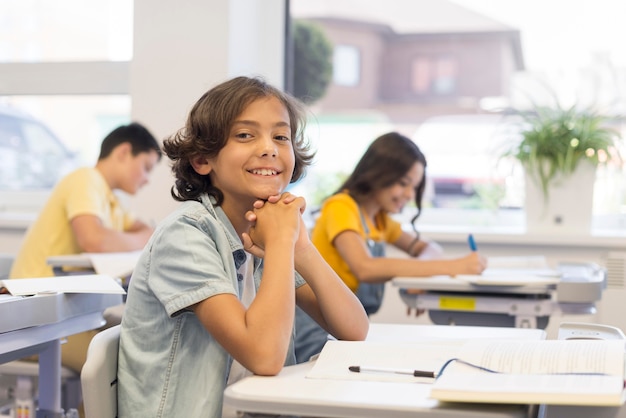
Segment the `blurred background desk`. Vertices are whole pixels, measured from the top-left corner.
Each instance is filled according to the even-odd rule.
[[[141,254],[141,251],[131,251],[129,252],[86,253],[67,255],[50,256],[47,260],[47,264],[52,266],[55,275],[62,275],[73,274],[76,270],[85,275],[85,271],[108,275],[120,279],[124,282],[129,278]]]
[[[123,288],[127,290],[131,274],[141,254],[141,251],[132,251],[130,252],[90,253],[85,253],[70,255],[66,255],[52,256],[47,259],[47,264],[52,266],[55,275],[59,276],[75,274],[87,274],[94,273],[107,275],[119,279]],[[126,295],[125,294],[120,305],[113,306],[105,310],[104,314],[108,327],[121,323]]]
[[[400,289],[400,297],[408,307],[425,310],[433,323],[441,325],[459,325],[536,328],[545,329],[551,316],[564,314],[573,315],[587,315],[595,313],[595,304],[601,300],[603,291],[606,286],[606,270],[593,263],[560,263],[556,270],[558,276],[550,277],[533,274],[534,269],[498,269],[498,276],[490,277],[487,269],[477,282],[452,278],[445,276],[428,278],[400,277],[392,279],[392,285]],[[408,293],[403,290],[418,290],[422,293]]]

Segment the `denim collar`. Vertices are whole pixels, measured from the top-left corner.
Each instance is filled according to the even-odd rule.
[[[225,229],[227,233],[226,235],[230,245],[235,263],[235,268],[238,270],[241,265],[245,262],[246,256],[243,245],[234,228],[231,222],[221,207],[216,204],[217,203],[215,198],[204,193],[201,197],[201,202],[211,216],[218,220]],[[260,260],[255,257],[254,262],[255,270]]]

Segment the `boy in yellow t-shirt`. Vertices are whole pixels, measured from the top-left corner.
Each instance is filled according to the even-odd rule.
[[[139,250],[145,245],[153,231],[152,227],[134,217],[122,207],[113,190],[120,190],[133,195],[146,184],[150,173],[162,155],[159,144],[153,135],[143,126],[137,123],[117,127],[103,139],[98,160],[95,166],[80,168],[69,174],[58,182],[36,220],[28,230],[12,267],[9,277],[13,279],[20,278],[47,277],[55,275],[46,260],[49,256],[77,254],[83,252],[113,252]],[[96,331],[71,336],[62,347],[63,364],[79,372],[85,360],[88,343]]]

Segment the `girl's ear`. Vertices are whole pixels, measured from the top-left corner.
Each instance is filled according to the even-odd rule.
[[[198,174],[202,175],[206,175],[210,173],[212,169],[209,159],[206,156],[201,155],[191,158],[190,163],[193,168]]]

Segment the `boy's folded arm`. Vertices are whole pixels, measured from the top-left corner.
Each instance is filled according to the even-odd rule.
[[[255,297],[247,309],[234,294],[217,294],[193,306],[193,310],[209,333],[240,363],[247,369],[258,375],[272,375],[278,373],[284,364],[291,337],[295,307],[293,258],[288,256],[293,245],[289,240],[273,242],[265,249],[264,270],[260,285]]]
[[[324,328],[337,339],[346,340],[364,340],[369,328],[369,320],[360,301],[327,263],[316,248],[312,245],[305,251],[296,252],[296,269],[307,282],[308,286],[303,286],[297,290],[298,304]]]

